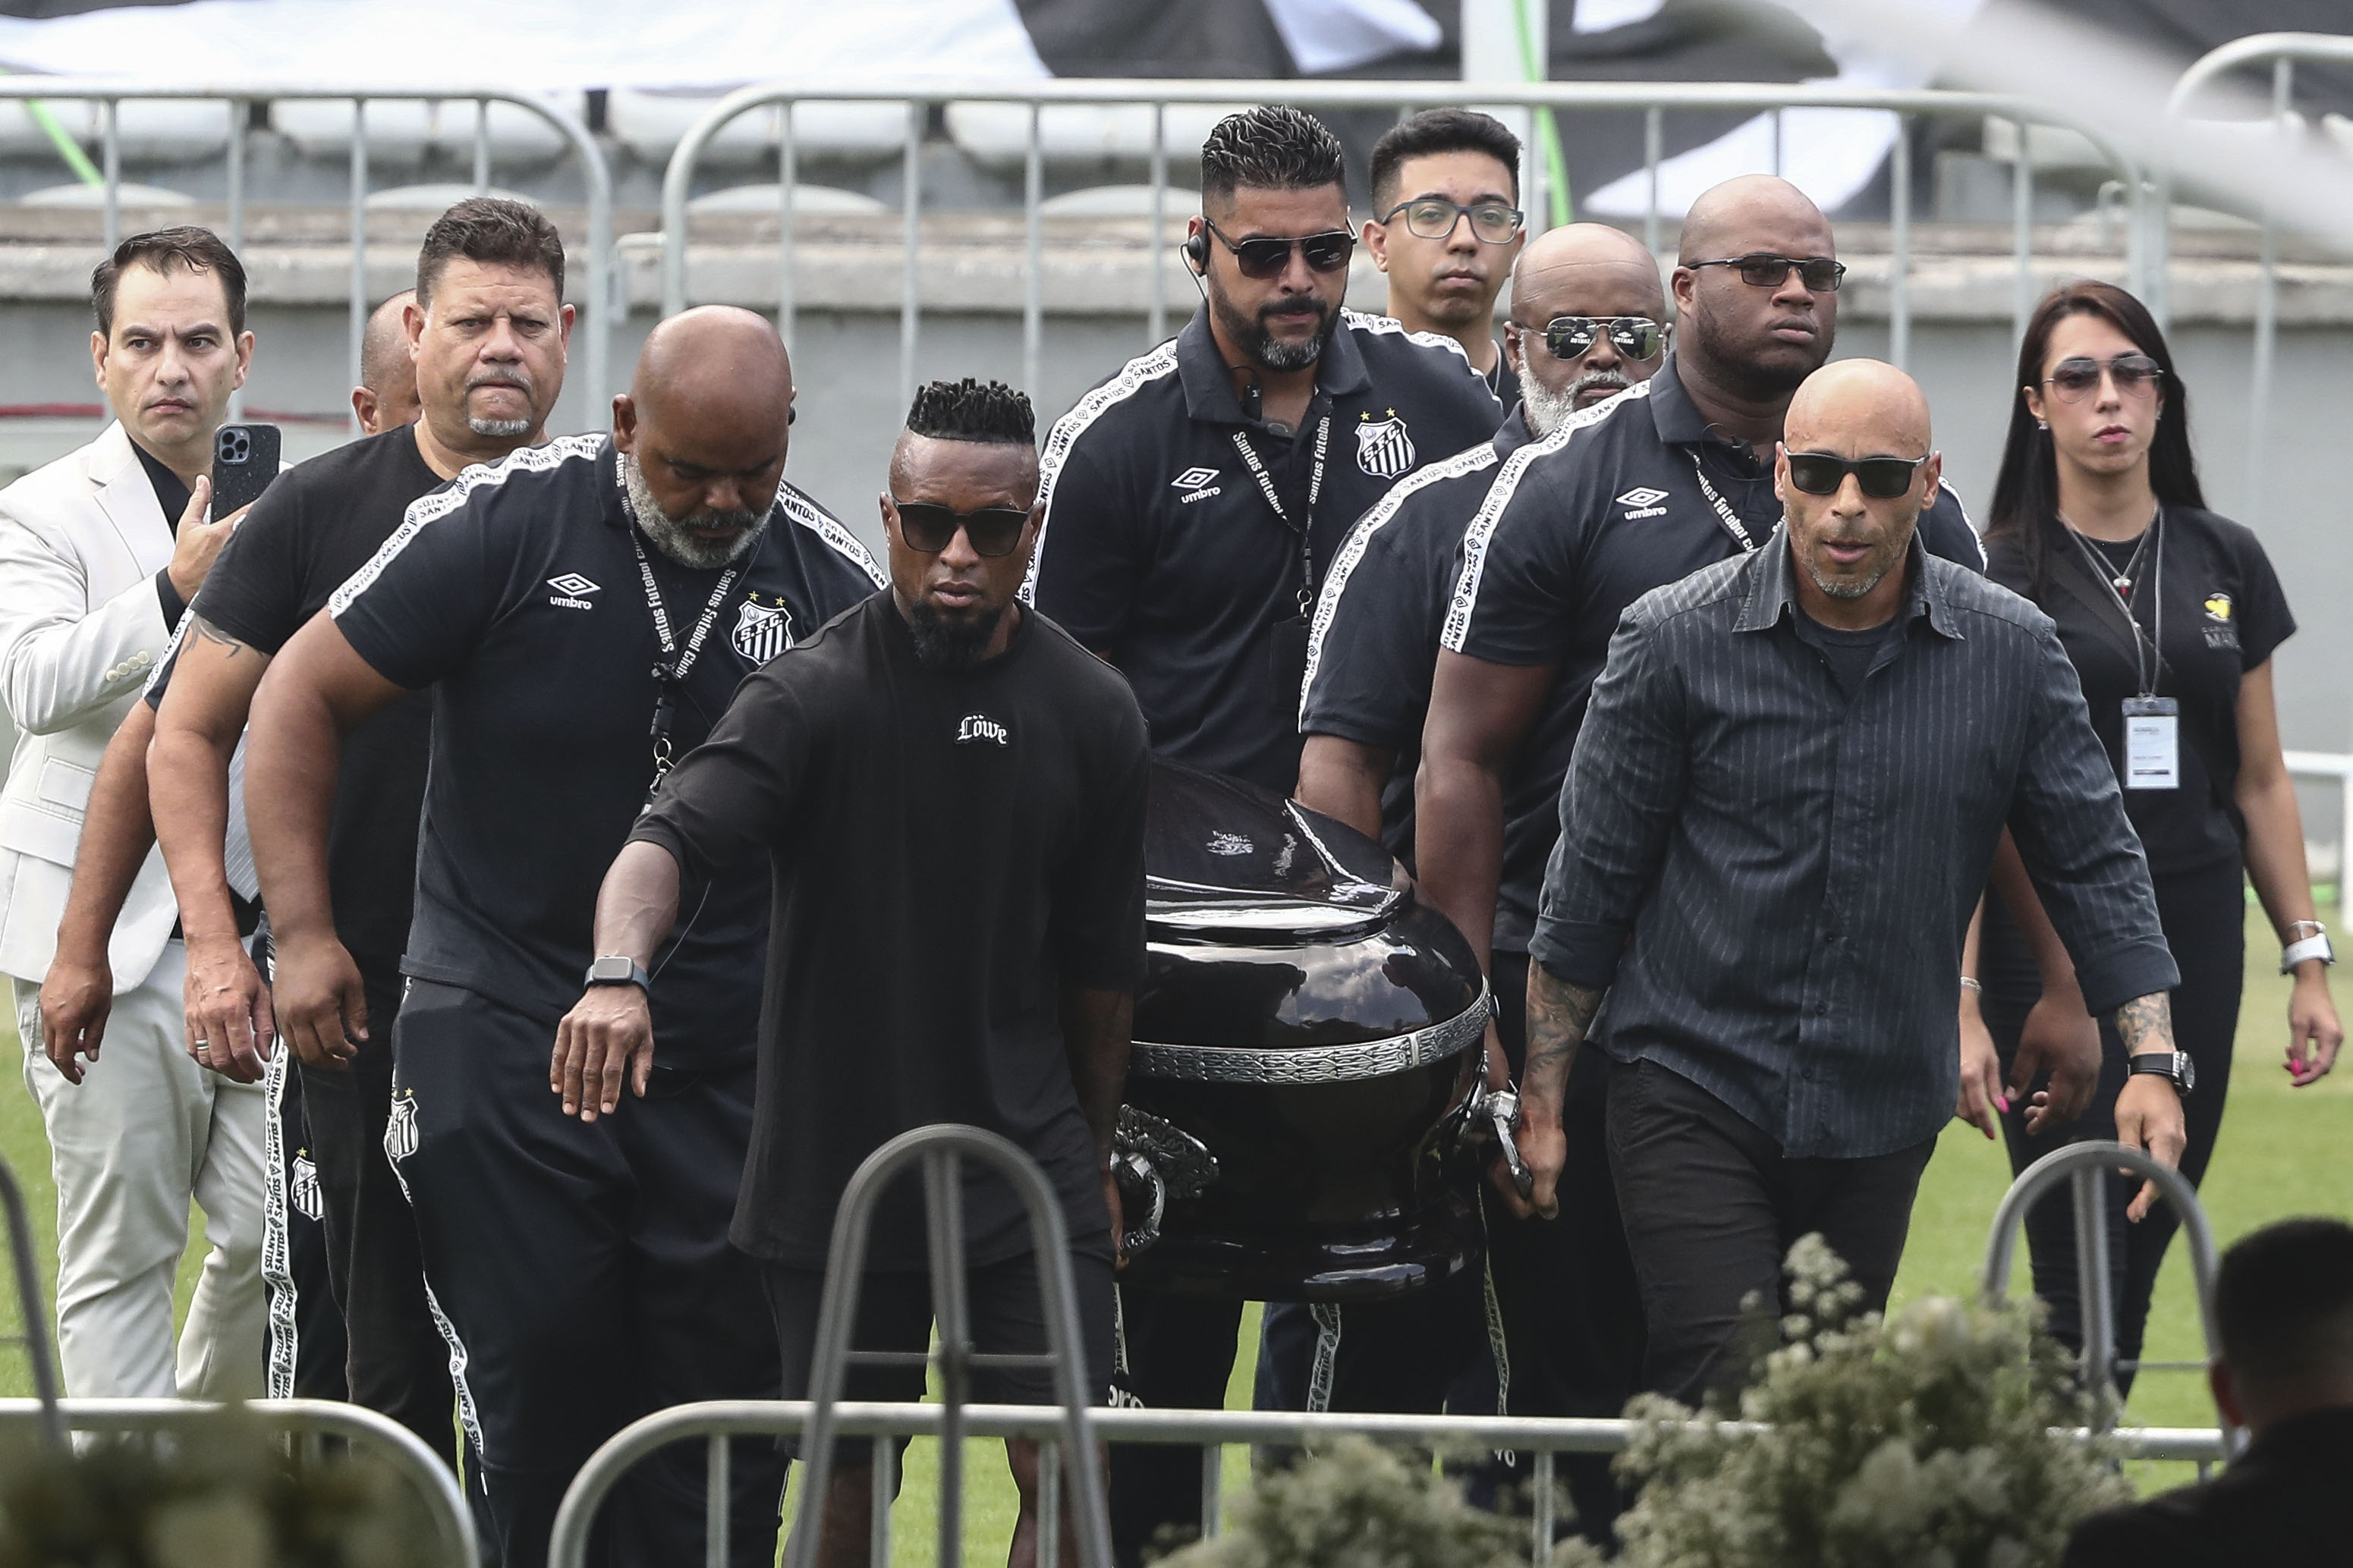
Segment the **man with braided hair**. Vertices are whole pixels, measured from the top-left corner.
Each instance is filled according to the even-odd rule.
[[[872,1151],[903,1131],[945,1121],[999,1131],[1039,1163],[1061,1199],[1080,1303],[1088,1388],[1108,1389],[1119,1194],[1107,1167],[1126,1068],[1133,991],[1143,972],[1146,736],[1128,686],[1059,626],[1017,602],[1040,516],[1032,413],[1020,393],[971,382],[923,388],[898,442],[881,503],[892,584],[745,680],[707,742],[669,774],[606,878],[596,908],[596,951],[649,964],[678,919],[683,890],[754,867],[774,877],[756,1112],[732,1237],[761,1263],[782,1352],[785,1398],[806,1398],[832,1221],[848,1178]],[[1048,1348],[1038,1268],[1019,1200],[993,1173],[972,1172],[964,1197],[971,1319],[979,1352],[1037,1353]],[[852,1342],[857,1349],[923,1352],[932,1328],[924,1224],[913,1184],[900,1183],[878,1210]],[[594,988],[564,1023],[564,1038],[612,1109],[626,1073],[640,1084],[658,1034],[641,992]],[[832,1568],[866,1563],[872,1477],[865,1444],[841,1446],[822,1510],[821,1561]],[[1022,1499],[1011,1560],[1031,1562],[1037,1544],[1036,1446],[1016,1440],[1008,1453]],[[925,1384],[922,1365],[849,1372],[849,1399],[917,1401]],[[1052,1403],[1049,1373],[984,1367],[974,1379],[982,1400]]]
[[[777,1373],[754,1270],[726,1237],[749,1133],[769,879],[755,866],[702,880],[677,937],[617,968],[591,941],[595,889],[671,760],[704,739],[744,677],[875,590],[881,578],[849,532],[782,480],[794,389],[790,363],[771,325],[749,311],[712,306],[669,318],[649,333],[609,436],[573,436],[475,466],[409,506],[398,529],[279,650],[255,692],[248,725],[248,799],[270,802],[255,859],[280,944],[278,1025],[304,1056],[347,1057],[385,1022],[338,941],[330,847],[343,736],[411,691],[430,689],[430,751],[382,1143],[414,1215],[431,1316],[447,1338],[483,1527],[503,1568],[540,1568],[563,1489],[599,1443],[639,1414],[688,1400],[773,1395]],[[664,1564],[703,1560],[703,1450],[685,1444],[634,1467],[603,1515],[595,1562]],[[560,1026],[587,983],[598,1005],[625,991],[650,1008],[659,1050],[640,1052],[627,1107],[617,1076],[583,1084],[575,1031]],[[771,1443],[736,1443],[731,1560],[743,1568],[773,1564],[783,1466]],[[297,1005],[287,975],[300,967],[315,977]]]

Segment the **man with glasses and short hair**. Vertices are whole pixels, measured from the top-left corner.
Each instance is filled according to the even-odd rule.
[[[1145,722],[1123,679],[1017,597],[1036,537],[1037,456],[1029,399],[1004,385],[965,381],[922,388],[892,456],[882,510],[892,584],[746,680],[706,742],[668,777],[606,878],[598,906],[596,951],[648,964],[680,911],[682,887],[751,868],[776,884],[754,1128],[733,1235],[761,1268],[784,1361],[783,1397],[807,1398],[837,1208],[853,1171],[897,1134],[946,1121],[1001,1133],[1036,1159],[1060,1196],[1082,1323],[1082,1380],[1098,1400],[1109,1385],[1118,1193],[1108,1166],[1127,1061],[1132,994],[1144,966],[1144,849],[1148,761]],[[850,1342],[860,1350],[909,1352],[917,1365],[849,1373],[847,1398],[913,1402],[923,1397],[933,1302],[920,1194],[902,1182],[877,1210]],[[981,1354],[1038,1354],[1049,1348],[1037,1258],[1020,1202],[1002,1179],[975,1172],[963,1201],[973,1336]],[[868,1443],[837,1445],[818,1560],[832,1568],[866,1563],[873,1485]],[[589,992],[564,1027],[592,1041],[586,1072],[638,1059],[657,1045],[643,995],[623,987]],[[1034,1562],[1040,1525],[1035,1441],[1007,1443],[1022,1504],[1010,1561]],[[1050,1404],[1054,1380],[1044,1368],[981,1368],[977,1398]],[[1077,1541],[1063,1530],[1060,1560],[1076,1562]]]
[[[1353,245],[1339,142],[1313,116],[1279,105],[1233,114],[1217,124],[1202,148],[1202,213],[1192,221],[1184,253],[1204,292],[1204,306],[1176,339],[1134,360],[1083,398],[1052,429],[1043,451],[1039,490],[1045,510],[1033,583],[1036,605],[1129,678],[1158,753],[1287,795],[1299,772],[1298,708],[1315,596],[1351,525],[1397,480],[1426,462],[1489,438],[1503,411],[1455,342],[1342,309]],[[1240,1302],[1128,1288],[1122,1292],[1131,1393],[1151,1405],[1214,1408],[1221,1403],[1236,1345]],[[1131,1556],[1161,1523],[1198,1518],[1198,1468],[1190,1456],[1127,1449],[1113,1456],[1114,1528]]]
[[[1687,1404],[1736,1388],[1777,1338],[1781,1259],[1798,1237],[1818,1232],[1847,1265],[1865,1311],[1883,1309],[1904,1249],[1914,1194],[1958,1089],[1957,1012],[1964,942],[2006,826],[2097,1015],[2113,1014],[2127,1053],[2175,1055],[2167,991],[2178,983],[2140,845],[2066,654],[2049,618],[1968,567],[1930,556],[1916,535],[1941,482],[1925,397],[1900,370],[1862,359],[1815,372],[1787,407],[1773,479],[1786,516],[1760,547],[1641,596],[1619,621],[1572,759],[1533,941],[1521,1149],[1534,1179],[1526,1207],[1550,1215],[1569,1142],[1561,1114],[1568,1078],[1583,1056],[1606,1063],[1606,1142],[1648,1319],[1645,1384]],[[2117,1103],[2117,1139],[2171,1166],[2185,1144],[2182,1104],[2170,1081]],[[1591,1054],[1579,1049],[1606,994],[1609,1016]],[[2147,1183],[2127,1213],[2137,1221],[2157,1195]]]
[[[1639,240],[1608,225],[1577,224],[1552,230],[1531,241],[1515,268],[1504,348],[1523,397],[1493,438],[1402,479],[1358,524],[1336,560],[1320,597],[1300,722],[1305,738],[1296,798],[1385,840],[1409,867],[1414,864],[1412,795],[1432,676],[1463,533],[1511,454],[1555,431],[1572,415],[1653,375],[1664,357],[1666,305],[1657,266]],[[1535,1415],[1616,1415],[1633,1391],[1641,1342],[1641,1316],[1606,1163],[1596,1147],[1577,1147],[1565,1219],[1549,1226],[1515,1219],[1497,1201],[1488,1203],[1488,1271],[1506,1353],[1494,1357],[1494,1385],[1453,1389],[1454,1408]],[[1437,1354],[1432,1337],[1460,1329],[1414,1317],[1419,1344],[1402,1346],[1379,1328],[1399,1312],[1350,1308],[1334,1378],[1338,1408],[1438,1409],[1455,1360],[1476,1359],[1484,1315],[1474,1297],[1467,1313],[1473,1329],[1459,1357]],[[1608,1456],[1564,1457],[1561,1464],[1582,1521],[1604,1524],[1616,1511]],[[1514,1073],[1524,1043],[1523,994],[1499,986],[1494,1028]],[[1271,1357],[1294,1328],[1291,1310],[1269,1308],[1264,1340]],[[1376,1391],[1368,1396],[1351,1385],[1360,1374]]]
[[[1495,342],[1494,302],[1525,242],[1524,215],[1518,207],[1520,142],[1491,115],[1461,108],[1441,108],[1415,113],[1385,132],[1373,149],[1369,172],[1375,215],[1362,225],[1363,242],[1388,279],[1388,313],[1408,329],[1453,338],[1507,409],[1521,396],[1514,367]]]

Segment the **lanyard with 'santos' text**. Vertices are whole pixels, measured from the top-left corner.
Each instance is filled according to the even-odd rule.
[[[654,768],[646,796],[649,805],[673,762],[670,734],[675,710],[674,692],[689,675],[733,585],[742,572],[732,564],[721,575],[682,650],[677,644],[654,573],[640,539],[633,528],[630,537],[661,657],[651,671],[658,691],[650,731]]]
[[[1746,526],[1709,479],[1704,471],[1701,452],[1695,446],[1690,452],[1698,483],[1723,527],[1745,552],[1753,552],[1760,546]]]
[[[1297,532],[1301,542],[1302,576],[1298,600],[1299,616],[1303,622],[1313,617],[1315,590],[1312,539],[1313,520],[1325,470],[1332,418],[1327,413],[1318,424],[1304,518],[1293,522],[1263,462],[1241,429],[1232,431],[1232,439],[1244,463],[1276,518]]]

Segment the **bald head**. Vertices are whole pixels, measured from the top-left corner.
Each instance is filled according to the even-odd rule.
[[[371,435],[415,422],[420,410],[416,366],[408,343],[404,310],[415,297],[413,289],[405,289],[385,301],[371,314],[364,328],[360,364],[360,384],[353,390],[352,402],[364,433]]]
[[[1549,229],[1530,240],[1514,268],[1513,280],[1514,301],[1547,297],[1556,290],[1569,289],[1598,274],[1616,274],[1643,289],[1659,310],[1663,310],[1663,292],[1656,266],[1648,251],[1636,237],[1607,224],[1576,223]]]
[[[1852,458],[1870,456],[1924,457],[1931,449],[1930,413],[1924,394],[1911,376],[1892,365],[1876,360],[1852,359],[1827,364],[1812,374],[1795,393],[1786,415],[1784,444],[1791,450],[1831,452]]]
[[[1791,256],[1834,255],[1831,226],[1815,203],[1795,185],[1775,175],[1755,174],[1726,180],[1703,193],[1688,208],[1682,231],[1678,258],[1682,266],[1762,250]]]
[[[1668,319],[1657,265],[1644,247],[1630,235],[1605,224],[1581,223],[1553,228],[1531,240],[1514,270],[1511,322],[1505,352],[1521,383],[1524,418],[1534,435],[1546,435],[1574,410],[1594,405],[1650,376],[1662,361],[1655,347],[1642,359],[1629,353],[1607,331],[1594,331],[1588,346],[1559,358],[1547,344],[1546,324],[1565,317],[1595,322],[1636,318],[1663,326]]]
[[[658,323],[644,342],[628,393],[614,399],[614,440],[625,458],[623,479],[639,527],[670,557],[696,569],[712,569],[744,557],[765,530],[785,467],[794,393],[789,357],[769,321],[740,308],[712,306],[689,310]]]

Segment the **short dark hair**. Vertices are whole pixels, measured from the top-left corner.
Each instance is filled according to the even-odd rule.
[[[2273,1384],[2316,1373],[2342,1373],[2353,1365],[2353,1226],[2335,1218],[2306,1216],[2280,1221],[2257,1229],[2231,1247],[2222,1256],[2215,1286],[2215,1317],[2221,1351],[2235,1374],[2255,1384]]]
[[[1035,445],[1035,420],[1030,400],[1022,393],[995,380],[984,383],[967,377],[956,383],[934,381],[917,390],[904,426],[909,433],[927,437],[980,443]]]
[[[420,307],[427,306],[448,261],[459,258],[481,265],[501,265],[542,270],[550,277],[559,301],[563,298],[565,277],[565,256],[559,230],[534,206],[521,201],[493,197],[470,197],[448,208],[428,229],[418,256],[416,291]]]
[[[1483,153],[1502,163],[1510,175],[1514,201],[1518,198],[1521,142],[1504,123],[1487,114],[1464,108],[1439,108],[1418,112],[1392,126],[1375,144],[1370,162],[1371,188],[1377,215],[1393,208],[1398,198],[1398,184],[1401,164],[1413,158],[1461,152]]]
[[[211,272],[219,278],[225,293],[231,335],[241,335],[245,329],[248,282],[246,272],[233,250],[212,231],[197,226],[178,226],[135,235],[122,240],[92,272],[91,299],[100,334],[111,337],[116,295],[121,273],[132,265],[142,265],[162,275],[177,264],[193,272]]]
[[[1201,147],[1201,191],[1204,200],[1229,201],[1239,187],[1287,190],[1304,190],[1345,184],[1345,157],[1340,142],[1320,120],[1294,107],[1271,104],[1228,115],[1214,126]]]

